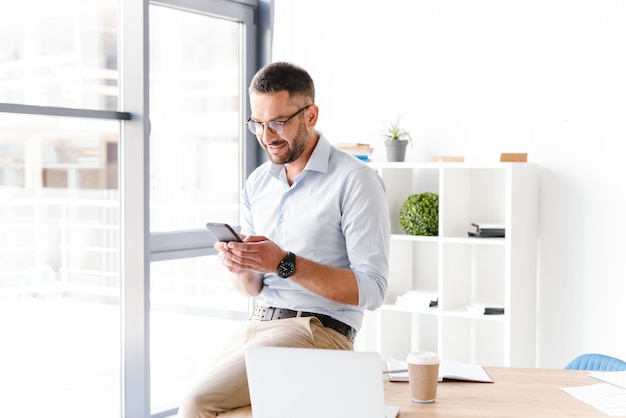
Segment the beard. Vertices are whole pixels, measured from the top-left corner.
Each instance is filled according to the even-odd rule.
[[[301,123],[296,134],[291,143],[283,140],[288,146],[286,154],[281,156],[268,152],[267,147],[263,146],[267,156],[274,164],[288,164],[293,162],[301,156],[305,149],[308,142],[309,133],[304,124],[305,123]],[[279,142],[275,140],[272,144]]]

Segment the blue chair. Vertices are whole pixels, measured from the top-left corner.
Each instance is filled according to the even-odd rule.
[[[593,353],[584,354],[577,357],[568,364],[565,369],[583,370],[602,371],[626,371],[626,361],[606,355]]]

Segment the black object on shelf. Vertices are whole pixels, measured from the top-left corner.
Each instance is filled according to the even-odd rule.
[[[500,315],[504,314],[504,307],[485,307],[484,315]]]
[[[475,231],[468,232],[468,236],[472,237],[487,238],[501,238],[505,237],[505,228],[498,226],[484,225],[482,226],[478,224],[473,223],[471,225],[475,227]]]
[[[471,304],[466,306],[466,310],[471,313],[477,315],[504,315],[504,307],[496,305],[488,306],[483,305],[479,304]]]

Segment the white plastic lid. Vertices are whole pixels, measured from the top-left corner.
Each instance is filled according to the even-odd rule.
[[[437,353],[424,351],[420,351],[414,352],[409,353],[406,359],[407,363],[416,364],[436,364],[440,361]]]

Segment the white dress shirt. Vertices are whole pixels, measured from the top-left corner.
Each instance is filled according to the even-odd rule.
[[[296,177],[292,187],[287,182],[284,166],[268,161],[256,169],[247,180],[242,193],[242,233],[249,235],[264,235],[286,251],[290,251],[301,257],[326,265],[351,269],[355,274],[359,291],[359,306],[338,303],[322,297],[288,279],[282,279],[276,274],[265,274],[264,287],[258,298],[258,305],[313,312],[328,315],[359,330],[363,319],[364,309],[374,310],[382,305],[387,289],[390,224],[385,187],[381,177],[365,163],[331,145],[320,132],[319,140],[304,170]]]

